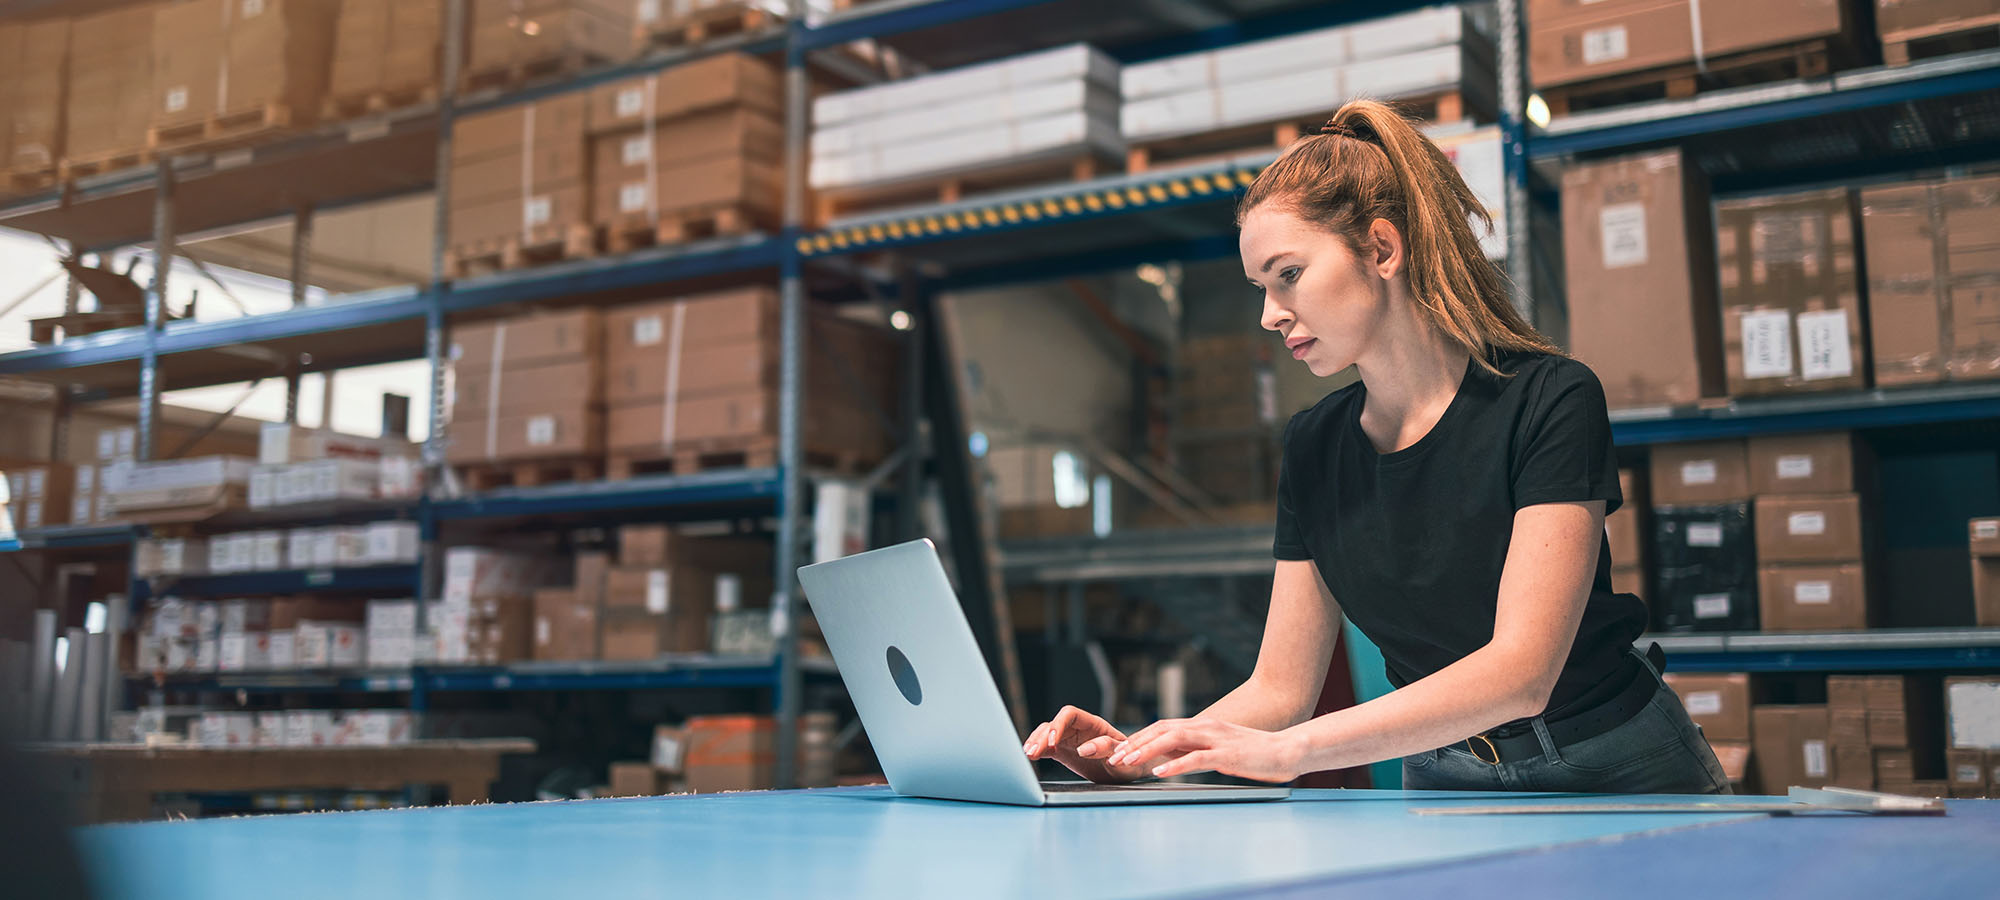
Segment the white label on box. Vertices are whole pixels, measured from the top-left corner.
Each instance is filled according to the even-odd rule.
[[[265,10],[265,0],[241,0],[240,11],[240,17],[246,19],[261,15]]]
[[[1743,378],[1789,377],[1793,372],[1790,334],[1791,314],[1785,310],[1746,311],[1740,315],[1742,335]]]
[[[733,574],[718,574],[714,582],[715,608],[717,612],[734,612],[740,608],[742,588],[741,577]]]
[[[1812,536],[1823,535],[1826,530],[1826,521],[1824,512],[1810,511],[1789,514],[1787,528],[1789,534],[1795,536]]]
[[[40,498],[45,497],[47,488],[47,469],[32,469],[27,474],[27,495],[32,498]]]
[[[632,341],[635,346],[649,346],[658,344],[663,338],[663,325],[661,317],[657,315],[647,315],[634,320],[632,327]]]
[[[622,147],[622,160],[624,165],[636,165],[647,161],[651,155],[651,141],[643,136],[627,138]]]
[[[544,224],[550,221],[552,214],[552,200],[546,196],[529,197],[524,201],[523,216],[523,225],[529,227]]]
[[[1832,596],[1831,583],[1827,581],[1803,581],[1796,584],[1794,588],[1794,602],[1801,605],[1825,605],[1831,603]]]
[[[1803,744],[1804,774],[1809,778],[1826,778],[1829,773],[1827,743],[1822,740],[1805,740]]]
[[[633,182],[622,186],[619,193],[620,212],[632,212],[644,210],[647,205],[648,193],[645,182]]]
[[[664,616],[668,611],[670,599],[668,573],[664,570],[652,570],[648,575],[645,604],[648,612]]]
[[[1812,477],[1814,471],[1813,458],[1809,455],[1785,455],[1778,458],[1776,466],[1777,478],[1781,480],[1800,479]]]
[[[554,443],[557,433],[556,419],[549,415],[538,415],[529,419],[526,428],[526,440],[532,446],[544,446]]]
[[[1600,213],[1600,226],[1604,269],[1611,269],[1642,265],[1648,261],[1648,251],[1645,207],[1641,202],[1607,205]]]
[[[1691,547],[1721,547],[1723,543],[1723,529],[1720,523],[1693,523],[1688,526],[1687,535],[1687,544]]]
[[[1973,534],[1975,538],[1984,540],[2000,538],[2000,520],[1984,520],[1973,523]]]
[[[98,458],[102,460],[109,460],[114,458],[117,451],[117,434],[112,430],[99,431],[97,444]]]
[[[1699,691],[1689,693],[1685,700],[1685,708],[1690,716],[1708,716],[1721,714],[1723,707],[1722,694],[1718,691]]]
[[[96,467],[91,465],[83,465],[76,468],[74,485],[77,492],[86,493],[93,489],[95,477]]]
[[[539,646],[546,646],[552,641],[552,629],[551,624],[547,617],[537,616],[535,622],[534,643]]]
[[[661,7],[660,0],[638,0],[635,9],[634,19],[641,24],[650,24],[658,21],[661,16]]]
[[[1730,613],[1731,607],[1730,595],[1725,593],[1697,595],[1694,599],[1693,604],[1695,618],[1702,619],[1726,618]]]
[[[184,110],[188,104],[188,89],[184,86],[178,86],[168,90],[165,96],[164,106],[166,112],[172,113]]]
[[[1681,483],[1685,486],[1714,484],[1718,477],[1718,466],[1716,460],[1696,460],[1683,463],[1681,467]]]
[[[638,115],[643,111],[644,105],[643,89],[639,87],[631,87],[620,91],[616,96],[615,107],[615,112],[618,117],[629,117]]]
[[[1582,35],[1582,52],[1583,60],[1586,65],[1593,65],[1625,59],[1629,54],[1629,46],[1627,30],[1623,25],[1589,30]]]
[[[1800,362],[1801,376],[1807,380],[1848,377],[1854,373],[1853,362],[1848,332],[1847,311],[1840,309],[1801,313],[1796,317],[1801,357]]]
[[[1978,784],[1982,779],[1981,767],[1977,765],[1962,765],[1955,767],[1953,777],[1955,781],[1968,784]]]

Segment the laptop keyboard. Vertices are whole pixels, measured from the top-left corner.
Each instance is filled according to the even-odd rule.
[[[1042,789],[1048,793],[1067,793],[1097,791],[1166,790],[1219,790],[1244,789],[1226,785],[1207,785],[1154,782],[1116,785],[1107,785],[1088,782],[1042,782]]]

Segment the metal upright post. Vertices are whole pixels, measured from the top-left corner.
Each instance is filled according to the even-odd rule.
[[[140,461],[152,461],[155,451],[161,388],[158,373],[158,335],[165,318],[165,303],[172,261],[175,255],[173,211],[174,179],[170,160],[164,156],[157,163],[154,215],[154,244],[155,260],[153,277],[146,299],[139,391],[139,405],[135,454]]]
[[[1498,0],[1499,32],[1498,76],[1504,177],[1506,182],[1505,207],[1508,233],[1506,237],[1508,274],[1515,287],[1514,301],[1520,313],[1532,323],[1535,316],[1531,234],[1526,147],[1526,127],[1522,118],[1526,104],[1524,52],[1524,26],[1520,0]]]
[[[50,441],[50,460],[68,460],[72,407],[70,389],[65,385],[58,388],[55,394]],[[76,315],[79,310],[82,285],[73,272],[65,271],[64,315]],[[76,241],[68,244],[68,260],[81,264],[82,256]]]
[[[905,449],[908,455],[904,463],[896,512],[896,540],[905,542],[920,537],[923,529],[922,503],[925,468],[927,458],[924,425],[925,392],[924,369],[930,329],[933,325],[927,303],[913,302],[922,289],[916,274],[906,266],[899,268],[898,300],[909,319],[909,330],[905,333],[902,410]]]
[[[291,307],[296,309],[305,305],[313,213],[309,205],[295,209],[290,264]],[[294,425],[298,424],[298,408],[302,377],[301,366],[295,355],[287,364],[285,422]]]
[[[803,468],[803,392],[805,301],[800,254],[796,245],[804,215],[804,148],[809,124],[807,114],[808,88],[803,37],[806,6],[803,0],[788,0],[785,84],[786,104],[784,225],[781,246],[781,356],[779,430],[781,488],[778,537],[775,550],[774,611],[779,621],[775,782],[781,790],[797,786],[797,721],[802,709],[802,679],[798,663],[797,576],[807,489]]]

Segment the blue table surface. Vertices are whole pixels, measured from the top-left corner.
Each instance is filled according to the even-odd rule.
[[[1600,896],[1682,884],[1714,894],[1788,895],[1816,866],[1832,895],[1852,895],[1860,882],[1838,873],[1865,869],[1888,887],[1874,896],[1907,896],[1934,883],[1971,897],[2000,885],[2000,803],[1953,802],[1950,818],[1770,817],[1738,814],[1638,814],[1420,817],[1411,806],[1547,802],[1548,796],[1307,789],[1283,803],[1035,809],[903,798],[883,787],[472,806],[98,826],[77,830],[78,841],[101,895],[113,898],[412,897],[795,896],[1112,897],[1301,894],[1327,891],[1464,898],[1490,896],[1494,885],[1532,886],[1537,896]],[[1618,803],[1634,798],[1565,796],[1561,802]]]

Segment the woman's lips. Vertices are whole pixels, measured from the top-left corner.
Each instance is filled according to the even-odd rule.
[[[1317,343],[1317,339],[1309,339],[1304,342],[1297,345],[1292,351],[1292,355],[1294,359],[1303,359],[1304,355]]]

